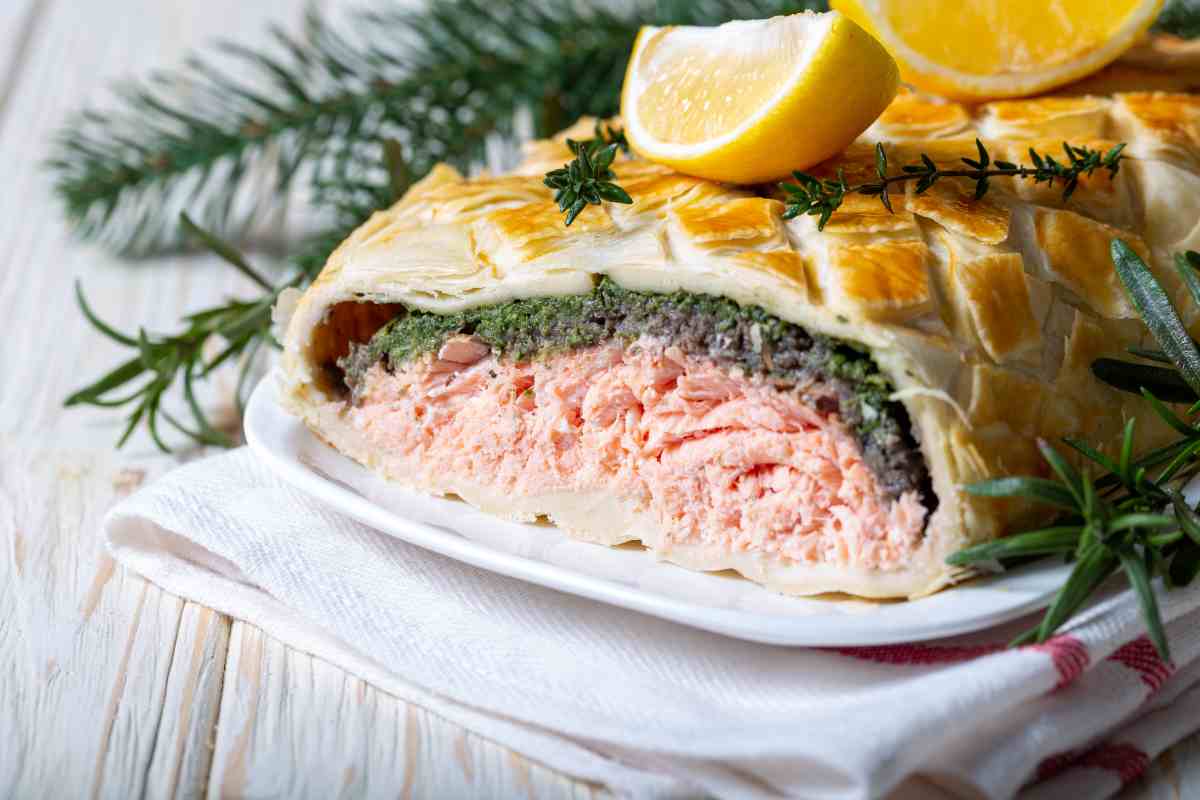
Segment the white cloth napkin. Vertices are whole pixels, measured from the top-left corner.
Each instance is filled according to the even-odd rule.
[[[1136,605],[1127,591],[1109,596],[1047,645],[1006,651],[1002,643],[1031,622],[934,643],[828,650],[772,647],[729,639],[488,573],[371,530],[322,506],[276,479],[245,449],[184,466],[114,507],[104,522],[105,535],[117,560],[168,590],[252,623],[276,637],[543,763],[632,796],[671,796],[861,798],[882,796],[917,774],[967,796],[1104,797],[1137,777],[1157,754],[1200,726],[1200,589],[1160,594],[1176,664],[1162,664],[1141,632]]]

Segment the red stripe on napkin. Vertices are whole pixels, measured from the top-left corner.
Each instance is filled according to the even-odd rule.
[[[1143,774],[1150,764],[1149,756],[1139,748],[1127,743],[1103,743],[1081,754],[1075,751],[1068,751],[1051,756],[1043,760],[1038,767],[1035,782],[1040,782],[1054,777],[1070,769],[1087,768],[1106,770],[1116,773],[1123,786],[1135,780]]]
[[[963,662],[1005,650],[1004,644],[990,644],[967,646],[933,645],[915,643],[906,644],[833,648],[839,654],[877,663],[897,665],[931,665]]]
[[[1172,666],[1162,660],[1157,651],[1145,635],[1124,645],[1110,655],[1108,659],[1122,664],[1138,673],[1142,681],[1154,692],[1158,690],[1174,671]]]
[[[1043,643],[1028,645],[1028,649],[1048,653],[1060,678],[1054,690],[1061,689],[1071,684],[1083,674],[1090,662],[1090,656],[1085,645],[1073,636],[1067,635],[1058,635]]]
[[[890,665],[919,666],[959,663],[1003,651],[1007,646],[1001,643],[974,645],[936,645],[912,643],[890,645],[832,648],[833,652],[858,659]],[[1039,644],[1027,645],[1028,649],[1048,654],[1060,678],[1055,688],[1060,689],[1075,681],[1086,669],[1091,659],[1085,646],[1073,636],[1059,635]]]

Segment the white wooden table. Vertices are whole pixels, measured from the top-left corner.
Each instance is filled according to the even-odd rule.
[[[0,362],[0,798],[79,797],[586,797],[605,792],[539,766],[223,615],[173,596],[116,567],[103,551],[96,532],[100,516],[112,503],[196,452],[162,456],[140,435],[117,454],[111,449],[120,425],[114,415],[90,409],[63,411],[62,398],[116,362],[120,348],[95,336],[75,308],[70,281],[79,276],[99,314],[124,326],[170,331],[180,312],[249,289],[235,273],[210,259],[190,256],[131,265],[69,240],[39,162],[66,113],[96,98],[111,79],[177,63],[184,52],[220,35],[253,41],[266,20],[297,21],[301,0],[0,0]],[[1127,789],[1128,797],[1200,797],[1200,738],[1193,738],[1161,757],[1145,780]],[[216,396],[226,396],[233,380],[226,375]]]

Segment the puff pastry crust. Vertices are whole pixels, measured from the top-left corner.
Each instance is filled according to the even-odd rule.
[[[1111,449],[1128,415],[1139,414],[1140,446],[1154,446],[1168,435],[1137,398],[1097,383],[1088,368],[1095,357],[1117,354],[1148,339],[1113,272],[1106,248],[1119,235],[1143,254],[1169,292],[1182,301],[1185,290],[1169,265],[1172,251],[1200,247],[1200,96],[1145,92],[1003,101],[973,108],[914,94],[902,94],[862,139],[818,171],[843,171],[850,182],[873,174],[872,141],[886,140],[892,164],[912,163],[922,151],[944,164],[972,154],[979,135],[999,159],[1026,160],[1029,146],[1056,152],[1064,139],[1102,149],[1125,140],[1129,157],[1114,180],[1098,171],[1064,204],[1058,187],[997,180],[983,200],[972,200],[970,186],[945,181],[924,195],[895,196],[891,215],[874,198],[851,196],[821,233],[809,217],[784,221],[784,205],[772,189],[724,186],[632,159],[614,165],[634,204],[591,207],[566,229],[540,176],[569,159],[565,136],[587,137],[592,121],[528,147],[526,161],[510,174],[467,178],[445,165],[435,169],[391,208],[377,213],[336,250],[310,289],[281,299],[280,318],[286,324],[283,402],[320,435],[355,459],[386,472],[386,464],[330,412],[323,366],[356,326],[373,331],[389,313],[343,321],[345,304],[399,304],[441,313],[523,297],[587,292],[600,273],[636,290],[704,292],[756,305],[809,330],[866,344],[907,408],[939,498],[918,556],[900,570],[856,572],[821,566],[767,564],[743,554],[677,553],[666,556],[699,569],[734,568],[774,588],[791,593],[845,592],[874,598],[926,594],[963,578],[944,558],[964,546],[996,537],[1042,513],[1019,501],[978,499],[961,491],[964,483],[1009,474],[1045,474],[1035,441],[1074,435]],[[1200,331],[1192,304],[1179,301],[1191,329]]]

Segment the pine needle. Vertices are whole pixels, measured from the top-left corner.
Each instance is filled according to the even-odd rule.
[[[228,41],[187,59],[181,67],[115,87],[116,106],[79,111],[58,133],[48,165],[71,226],[79,236],[124,254],[144,256],[185,243],[178,213],[187,211],[200,228],[235,243],[283,207],[294,190],[303,189],[319,209],[333,211],[344,228],[355,210],[378,199],[395,177],[384,167],[383,142],[395,140],[408,177],[418,178],[441,160],[466,170],[483,160],[489,136],[511,136],[518,111],[532,111],[537,135],[548,135],[585,114],[613,115],[632,42],[642,24],[717,24],[733,18],[763,17],[823,6],[818,0],[711,0],[701,3],[634,1],[617,10],[566,0],[490,3],[480,0],[439,0],[416,10],[381,6],[351,13],[344,26],[334,26],[314,10],[308,13],[302,31],[294,35],[272,27],[269,45],[259,50]]]

